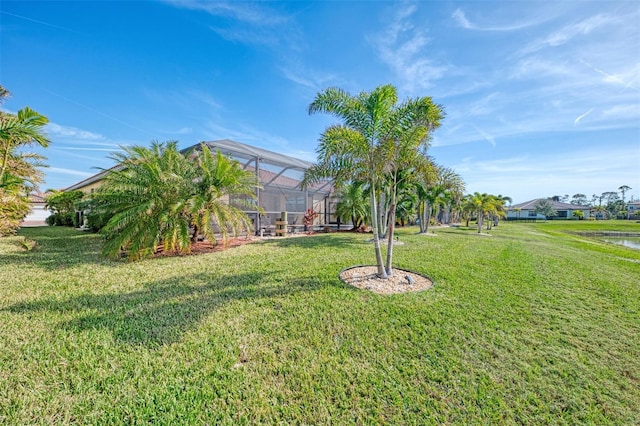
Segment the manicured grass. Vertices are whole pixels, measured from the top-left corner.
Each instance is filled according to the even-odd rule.
[[[438,229],[436,238],[417,235],[415,228],[401,229],[395,253],[396,266],[428,275],[436,281],[434,288],[420,293],[382,296],[347,287],[336,278],[341,268],[374,261],[369,235],[337,234],[267,241],[207,255],[157,259],[134,263],[106,261],[99,256],[100,240],[97,236],[62,228],[23,229],[18,237],[0,239],[0,424],[126,423],[189,424],[305,423],[318,424],[512,424],[640,424],[640,252],[565,232],[587,226],[602,229],[625,227],[640,231],[640,224],[607,221],[586,223],[565,221],[542,224],[500,224],[491,237],[475,235],[473,228]],[[23,236],[37,241],[37,246],[27,253],[19,242]]]

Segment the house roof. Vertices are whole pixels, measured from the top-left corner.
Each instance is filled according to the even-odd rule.
[[[71,191],[80,189],[93,183],[102,180],[107,173],[119,167],[120,166],[116,165],[108,169],[103,170],[100,172],[83,180],[62,190],[65,191]]]
[[[46,193],[38,192],[33,192],[28,195],[29,202],[32,203],[46,203],[46,199],[45,198],[47,194]]]
[[[556,210],[577,210],[590,209],[590,206],[570,204],[568,203],[564,203],[545,198],[538,198],[526,202],[513,205],[508,208],[508,210],[513,210],[517,209],[524,210],[533,210],[539,202],[543,201],[547,201],[551,203],[552,207]]]

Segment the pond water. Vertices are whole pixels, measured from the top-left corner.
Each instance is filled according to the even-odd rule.
[[[640,237],[607,237],[601,239],[604,241],[624,246],[627,247],[636,249],[640,249]]]

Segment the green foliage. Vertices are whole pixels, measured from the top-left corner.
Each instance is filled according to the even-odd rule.
[[[572,216],[579,220],[583,220],[584,218],[584,212],[581,210],[575,210],[572,214]]]
[[[29,212],[30,206],[28,202],[28,198],[15,189],[11,188],[0,188],[0,237],[14,234],[18,228],[20,223]]]
[[[46,207],[54,214],[66,214],[75,213],[77,205],[82,199],[84,195],[82,191],[78,190],[73,191],[52,191],[45,197]]]
[[[42,183],[42,172],[37,168],[42,166],[42,156],[33,153],[23,152],[24,148],[33,144],[37,144],[44,147],[48,146],[49,141],[43,133],[43,128],[48,122],[48,118],[26,107],[13,114],[0,111],[0,236],[13,234],[17,229],[21,221],[29,212],[28,194],[37,188],[38,183]],[[9,92],[0,85],[0,102],[9,96]]]
[[[336,196],[339,200],[336,205],[335,214],[341,218],[345,222],[352,221],[353,229],[357,229],[362,225],[366,223],[369,216],[368,198],[364,189],[365,185],[361,182],[351,182],[344,185],[338,192]]]
[[[371,256],[370,235],[338,233],[260,242],[217,253],[133,263],[107,261],[100,255],[101,237],[67,228],[24,228],[20,236],[0,239],[0,423],[7,424],[319,424],[557,424],[640,425],[640,359],[640,289],[637,282],[640,252],[574,235],[575,230],[638,230],[638,223],[614,220],[502,224],[487,238],[463,227],[441,229],[437,238],[426,238],[413,227],[397,230],[404,244],[396,247],[397,266],[431,276],[436,285],[422,293],[382,296],[343,285],[336,276],[344,266],[367,263]],[[38,250],[24,253],[14,241],[25,236],[38,242]]]
[[[509,199],[509,197],[497,196],[485,193],[481,194],[477,192],[473,194],[467,195],[464,202],[466,211],[475,214],[477,225],[477,232],[482,234],[482,227],[485,219],[490,219],[487,223],[487,229],[491,229],[492,222],[497,220],[497,218],[506,216],[505,204]]]
[[[226,202],[231,193],[251,197],[257,184],[254,174],[243,170],[238,163],[218,153],[214,156],[204,144],[200,151],[186,155],[178,151],[176,142],[159,143],[155,141],[150,148],[137,146],[124,148],[125,153],[114,155],[119,165],[106,175],[103,185],[94,193],[92,211],[96,215],[111,216],[101,232],[105,237],[104,254],[116,259],[124,250],[129,260],[137,260],[152,255],[160,245],[167,251],[189,252],[192,244],[200,233],[212,242],[216,243],[215,234],[219,233],[225,242],[230,233],[248,230],[250,221],[244,212]]]
[[[557,215],[557,211],[555,210],[551,201],[546,199],[544,199],[539,201],[534,208],[533,212],[537,214],[541,214],[548,218],[553,217]]]
[[[378,275],[384,278],[392,272],[392,260],[393,244],[387,244],[387,260],[384,264],[379,242],[380,232],[386,225],[382,218],[387,212],[381,211],[378,204],[381,189],[385,188],[389,205],[388,209],[390,229],[389,240],[393,240],[393,227],[400,170],[412,167],[421,161],[422,155],[428,146],[430,132],[438,127],[444,116],[443,109],[428,97],[412,99],[399,103],[396,88],[391,85],[382,85],[369,92],[352,95],[339,88],[329,88],[319,93],[309,107],[309,113],[328,113],[339,119],[340,123],[329,126],[321,135],[318,150],[318,163],[304,174],[303,186],[323,178],[331,177],[339,187],[348,182],[365,182],[369,190],[369,217],[371,218]]]

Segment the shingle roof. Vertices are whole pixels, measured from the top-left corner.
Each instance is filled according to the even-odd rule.
[[[526,202],[513,205],[508,208],[508,210],[513,210],[517,209],[526,210],[533,210],[539,202],[543,201],[549,201],[555,210],[571,210],[586,209],[590,209],[590,206],[572,204],[559,202],[544,198],[538,198]]]

